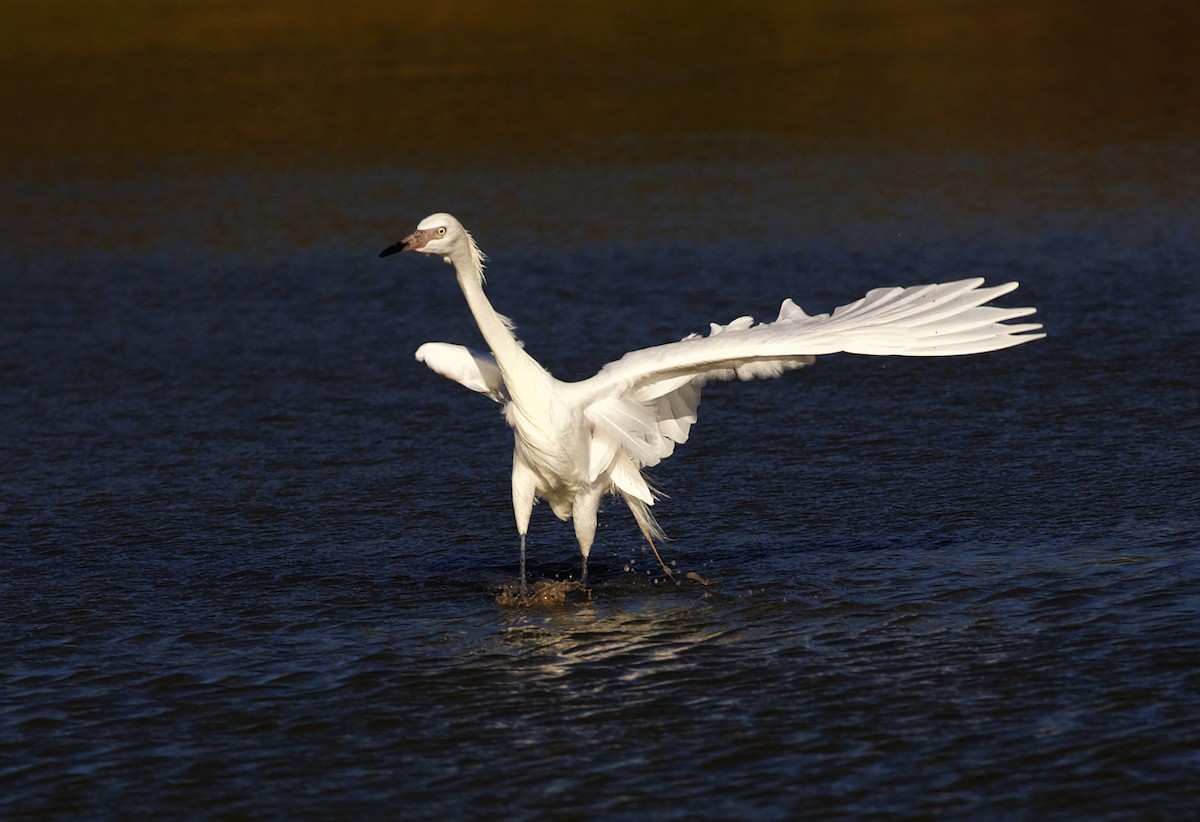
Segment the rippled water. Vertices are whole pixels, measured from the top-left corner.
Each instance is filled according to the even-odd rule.
[[[84,21],[66,0],[49,0],[0,26],[5,111],[0,204],[0,817],[421,818],[1182,818],[1193,815],[1200,765],[1200,196],[1195,131],[1179,114],[1195,95],[1187,15],[1156,10],[1096,16],[1090,4],[1007,4],[1003,15],[931,1],[846,15],[830,4],[640,10],[613,0],[544,20],[537,3],[498,17],[486,4],[458,4],[477,50],[446,50],[459,18],[382,1],[322,11],[319,4],[110,4]],[[591,560],[593,593],[543,610],[502,607],[495,596],[516,577],[516,537],[508,499],[511,438],[493,404],[425,370],[411,355],[427,339],[479,344],[449,269],[429,259],[375,257],[429,211],[457,214],[491,255],[488,291],[536,356],[562,378],[582,378],[627,350],[678,338],[745,313],[772,317],[783,297],[824,312],[877,286],[977,277],[1023,282],[1005,305],[1036,305],[1050,337],[1017,349],[950,361],[831,357],[774,382],[709,386],[692,439],[653,472],[679,586],[665,579],[622,505],[607,505]],[[532,575],[565,580],[578,569],[572,530],[539,507],[529,536]]]
[[[281,244],[246,255],[207,245],[131,256],[103,250],[8,256],[3,267],[4,491],[2,790],[6,815],[435,816],[476,814],[787,818],[914,815],[1176,816],[1190,811],[1200,759],[1200,558],[1195,458],[1199,442],[1196,205],[1139,193],[1108,207],[1038,211],[998,198],[986,219],[956,213],[953,189],[911,195],[903,213],[847,219],[872,201],[841,186],[867,159],[778,160],[562,172],[530,198],[551,203],[577,185],[614,193],[639,185],[667,223],[604,224],[605,203],[523,229],[481,208],[477,234],[494,259],[490,284],[499,308],[516,316],[531,350],[563,375],[577,377],[631,346],[654,343],[751,310],[765,316],[785,294],[821,311],[879,284],[978,274],[1024,280],[1009,304],[1037,304],[1051,337],[1016,350],[947,362],[835,357],[773,383],[718,385],[707,391],[694,439],[657,470],[668,560],[700,577],[677,587],[664,580],[620,505],[602,511],[591,598],[542,612],[499,607],[494,594],[515,575],[515,541],[507,498],[509,437],[493,405],[425,371],[410,355],[423,339],[476,340],[448,268],[427,259],[373,257],[422,213],[298,253]],[[530,537],[533,574],[564,578],[577,568],[571,531],[539,507]],[[396,179],[384,170],[364,177],[254,179],[266,192],[310,188],[363,194],[374,209]],[[723,223],[725,209],[689,199],[691,175],[737,181],[764,202]],[[823,194],[779,217],[768,205],[800,179]],[[891,181],[919,178],[930,159],[897,155],[877,166]]]

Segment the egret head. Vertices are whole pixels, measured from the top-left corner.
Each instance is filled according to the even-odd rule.
[[[435,213],[421,221],[414,232],[404,239],[383,250],[379,256],[383,257],[403,251],[416,251],[428,254],[435,254],[450,258],[456,249],[473,245],[469,235],[457,219],[446,213]]]

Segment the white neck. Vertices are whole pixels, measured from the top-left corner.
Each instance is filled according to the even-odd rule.
[[[532,370],[545,374],[544,369],[526,353],[514,334],[509,324],[496,311],[484,292],[482,261],[472,241],[467,248],[458,249],[447,258],[455,268],[457,280],[471,312],[504,377],[510,396],[517,400],[518,387],[526,382],[520,376]]]

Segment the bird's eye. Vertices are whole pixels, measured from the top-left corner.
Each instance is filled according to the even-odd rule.
[[[440,236],[444,236],[446,233],[446,228],[444,227],[440,227],[437,232],[439,237]]]

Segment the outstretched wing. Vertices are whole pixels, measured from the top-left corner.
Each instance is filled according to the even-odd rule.
[[[424,363],[434,371],[472,390],[486,395],[497,402],[506,402],[507,396],[501,373],[492,354],[478,352],[461,345],[436,342],[422,344],[416,352],[416,359]]]
[[[637,468],[655,465],[687,439],[691,425],[696,421],[701,388],[709,379],[743,379],[770,378],[811,363],[815,355],[843,352],[875,355],[948,356],[988,352],[1043,338],[1039,323],[1011,324],[1007,322],[1034,313],[1034,308],[998,308],[984,304],[1017,288],[1016,282],[988,288],[977,278],[948,283],[872,290],[863,298],[827,314],[810,316],[788,299],[774,322],[754,324],[750,317],[742,317],[725,326],[713,325],[709,335],[635,351],[604,367],[596,376],[576,384],[583,397],[584,414],[594,430],[589,457],[590,480],[610,470],[615,486],[650,505],[654,497]]]

